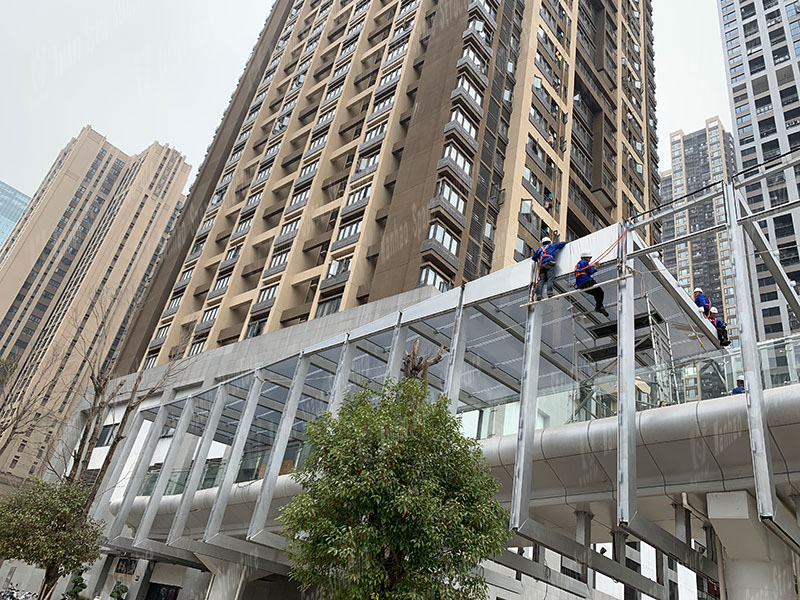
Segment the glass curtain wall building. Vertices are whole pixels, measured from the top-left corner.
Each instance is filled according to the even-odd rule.
[[[4,182],[0,181],[0,247],[6,241],[14,226],[22,215],[26,207],[30,200],[30,197],[17,190]]]

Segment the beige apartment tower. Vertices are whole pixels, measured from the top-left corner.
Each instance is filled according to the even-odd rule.
[[[17,367],[4,389],[0,425],[0,471],[20,477],[42,473],[50,454],[52,440],[59,438],[89,384],[89,371],[110,368],[119,350],[138,302],[142,297],[185,198],[182,194],[190,170],[181,153],[157,142],[138,155],[128,155],[109,143],[106,138],[88,126],[62,150],[0,252],[0,315],[0,358],[13,358]]]
[[[188,203],[208,205],[176,281],[165,301],[165,307],[150,343],[125,349],[149,367],[396,294],[425,284],[447,289],[528,257],[544,234],[570,240],[648,209],[659,185],[656,150],[652,16],[651,1],[580,0],[277,0],[221,125]]]

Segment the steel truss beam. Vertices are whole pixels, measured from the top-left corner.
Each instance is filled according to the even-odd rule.
[[[657,600],[668,600],[667,589],[658,583],[625,566],[624,564],[611,559],[574,540],[560,534],[532,519],[529,519],[516,530],[517,535],[533,544],[539,544],[588,568],[609,577]]]

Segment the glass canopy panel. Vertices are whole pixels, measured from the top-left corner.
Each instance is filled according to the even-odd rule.
[[[352,365],[350,381],[348,388],[351,392],[369,387],[376,390],[383,382],[386,374],[388,357],[390,352],[394,331],[393,327],[358,339],[351,339],[351,344],[354,344]]]
[[[438,357],[440,349],[442,350],[442,359],[428,369],[428,376],[429,392],[433,397],[444,392],[445,382],[452,343],[455,315],[455,311],[451,310],[441,314],[437,314],[421,319],[409,324],[409,332],[405,345],[405,353],[409,353],[413,350],[415,342],[419,342],[419,357],[434,361]]]

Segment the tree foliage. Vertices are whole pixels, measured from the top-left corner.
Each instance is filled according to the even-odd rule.
[[[293,563],[292,577],[306,588],[315,588],[324,599],[340,600],[474,600],[486,597],[486,584],[475,567],[504,548],[509,536],[507,515],[495,498],[500,483],[491,478],[478,443],[461,435],[458,420],[449,413],[447,398],[441,397],[434,403],[428,403],[425,380],[409,379],[385,385],[378,396],[362,391],[342,406],[338,418],[327,413],[307,428],[308,457],[293,476],[306,489],[282,511],[283,534],[290,540],[286,549]]]
[[[0,556],[9,559],[16,559],[44,569],[46,574],[41,596],[46,598],[45,593],[52,593],[50,583],[53,587],[59,578],[82,569],[100,557],[98,539],[102,530],[102,524],[87,518],[85,510],[87,491],[81,483],[68,481],[52,482],[33,480],[14,495],[0,502]]]

